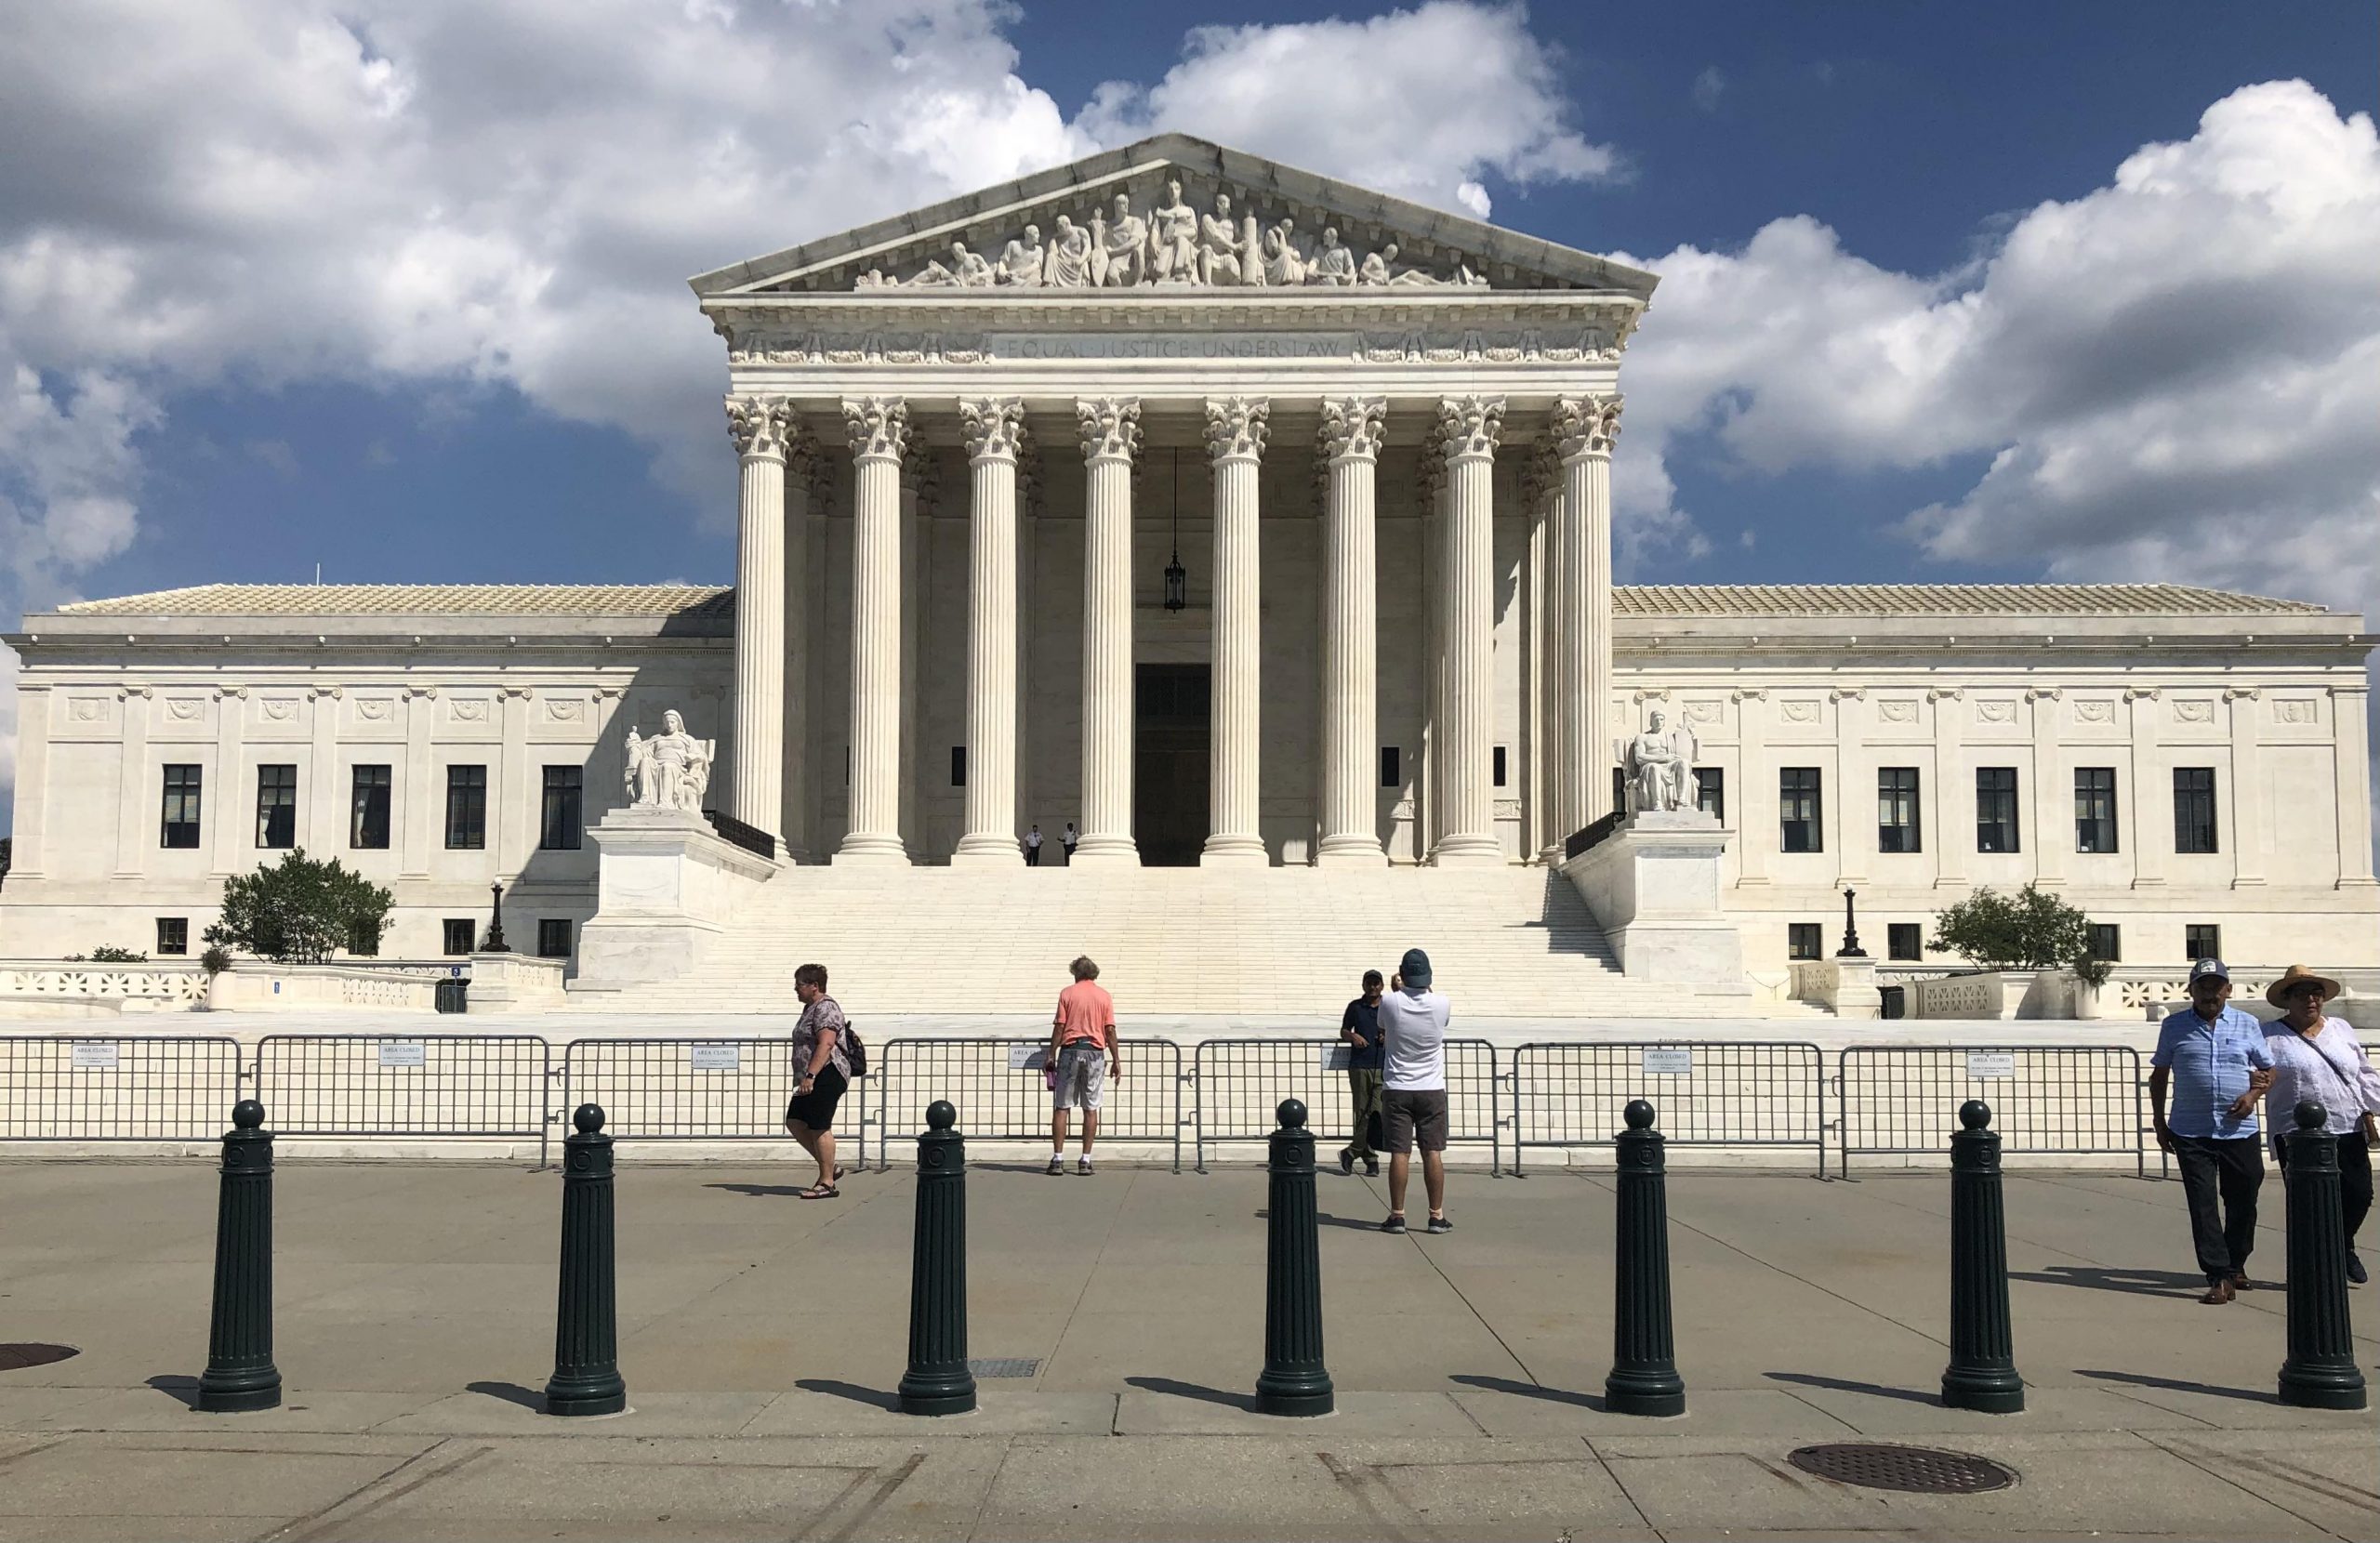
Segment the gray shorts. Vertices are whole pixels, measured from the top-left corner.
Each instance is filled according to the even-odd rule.
[[[1383,1147],[1394,1154],[1408,1154],[1417,1143],[1423,1153],[1446,1151],[1449,1124],[1448,1093],[1444,1088],[1429,1089],[1389,1089],[1382,1094]]]
[[[1094,1113],[1102,1108],[1109,1061],[1104,1047],[1086,1039],[1065,1045],[1060,1052],[1053,1092],[1053,1109],[1077,1108]]]

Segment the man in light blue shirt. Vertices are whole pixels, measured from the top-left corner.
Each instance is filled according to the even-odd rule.
[[[2194,963],[2188,987],[2192,1007],[2163,1021],[2149,1082],[2156,1138],[2179,1166],[2200,1267],[2209,1284],[2201,1302],[2219,1306],[2251,1285],[2243,1268],[2254,1243],[2257,1194],[2265,1175],[2255,1106],[2273,1080],[2273,1061],[2261,1024],[2250,1014],[2228,1006],[2231,987],[2224,962],[2210,958]]]

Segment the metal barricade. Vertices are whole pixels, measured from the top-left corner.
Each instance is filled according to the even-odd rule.
[[[231,1107],[241,1098],[242,1055],[237,1042],[229,1036],[0,1035],[0,1141],[203,1141],[219,1137],[229,1127]]]
[[[889,1145],[897,1124],[906,1139],[922,1128],[924,1110],[933,1100],[947,1099],[959,1111],[959,1128],[970,1141],[1048,1139],[1052,1101],[1042,1078],[1049,1040],[1045,1038],[897,1038],[883,1045],[879,1064],[882,1075],[878,1167],[889,1164]],[[1123,1043],[1124,1077],[1107,1081],[1098,1132],[1100,1140],[1157,1143],[1171,1147],[1174,1171],[1181,1170],[1182,1047],[1167,1040],[1133,1036]]]
[[[551,1048],[543,1037],[522,1035],[268,1035],[259,1041],[257,1062],[258,1097],[265,1101],[271,1130],[285,1136],[537,1138],[541,1167],[548,1154]]]
[[[1820,1178],[1826,1174],[1825,1085],[1822,1052],[1807,1042],[1711,1041],[1541,1042],[1524,1045],[1514,1053],[1515,1174],[1523,1172],[1521,1152],[1529,1147],[1607,1146],[1621,1127],[1624,1106],[1640,1096],[1657,1106],[1660,1131],[1670,1147],[1810,1148]]]
[[[1348,1047],[1336,1039],[1286,1037],[1211,1039],[1197,1045],[1195,1058],[1197,1166],[1203,1173],[1210,1144],[1263,1141],[1276,1128],[1278,1102],[1292,1096],[1305,1102],[1320,1151],[1333,1152],[1352,1121],[1352,1097],[1345,1072]],[[1488,1144],[1492,1172],[1501,1174],[1501,1103],[1495,1051],[1485,1039],[1445,1040],[1449,1146]]]
[[[1842,1052],[1836,1082],[1841,1111],[1841,1171],[1846,1175],[1852,1154],[1941,1154],[1957,1124],[1957,1109],[1968,1099],[1980,1099],[1993,1110],[1991,1128],[2001,1138],[2003,1154],[2030,1155],[2133,1155],[2137,1175],[2146,1178],[2145,1099],[2138,1051],[2124,1046],[2002,1045],[1947,1047],[1854,1047]]]
[[[564,1047],[566,1106],[595,1102],[606,1112],[605,1132],[624,1141],[790,1141],[784,1125],[787,1108],[800,1082],[791,1063],[789,1037],[579,1039]],[[865,1166],[866,1092],[879,1062],[871,1051],[871,1075],[854,1080],[838,1107],[834,1123],[839,1142],[855,1135],[854,1165]]]

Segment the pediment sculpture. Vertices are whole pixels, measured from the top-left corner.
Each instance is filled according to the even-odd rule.
[[[1650,714],[1646,730],[1633,737],[1614,742],[1615,756],[1623,768],[1626,813],[1691,811],[1699,808],[1699,781],[1692,769],[1699,745],[1689,725],[1684,722],[1665,731],[1665,715],[1658,709]]]
[[[1392,240],[1358,257],[1331,225],[1310,236],[1287,213],[1268,220],[1236,205],[1228,193],[1217,191],[1204,213],[1186,203],[1180,179],[1170,179],[1161,199],[1137,214],[1127,192],[1077,218],[1072,212],[1056,214],[1048,236],[1036,219],[1001,244],[997,259],[954,239],[945,252],[903,276],[872,268],[856,276],[853,288],[1111,289],[1148,286],[1254,287],[1485,287],[1488,281],[1458,255],[1448,271],[1435,271],[1400,260],[1400,245]]]
[[[644,739],[633,724],[628,733],[625,791],[632,808],[671,810],[700,816],[715,754],[715,741],[696,739],[686,732],[681,715],[673,709],[665,712],[662,733]]]

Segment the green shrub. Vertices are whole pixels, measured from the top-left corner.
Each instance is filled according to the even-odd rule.
[[[208,944],[237,949],[278,962],[322,962],[339,947],[368,939],[376,948],[393,902],[390,891],[345,868],[337,858],[326,863],[311,860],[302,848],[290,851],[278,864],[263,864],[252,874],[226,879],[219,920],[202,934]]]
[[[2109,973],[2109,963],[2092,956],[2092,926],[2086,915],[2055,895],[2044,893],[2029,882],[2012,896],[1980,887],[1970,897],[1937,913],[1929,948],[1956,955],[1990,969],[2068,969],[2094,988],[2103,984]]]

